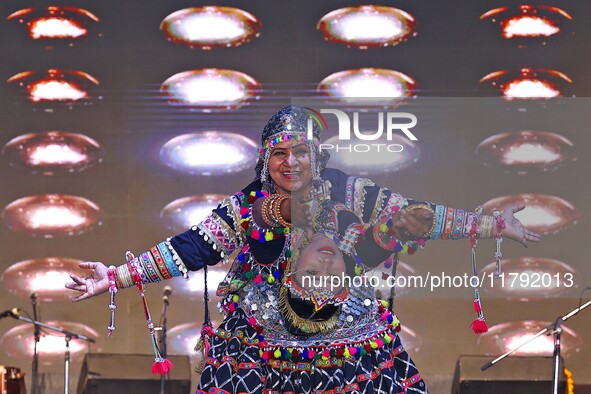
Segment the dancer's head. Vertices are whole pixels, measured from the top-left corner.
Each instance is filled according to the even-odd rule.
[[[311,117],[311,112],[297,106],[288,106],[278,112],[270,118],[262,133],[260,154],[256,169],[256,176],[263,184],[263,189],[270,192],[275,191],[282,193],[295,193],[308,192],[314,186],[319,186],[321,182],[320,174],[326,165],[329,157],[328,152],[318,150],[321,125]],[[307,135],[308,127],[312,128],[313,140],[308,140]]]

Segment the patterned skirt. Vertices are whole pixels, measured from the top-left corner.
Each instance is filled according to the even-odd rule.
[[[295,394],[348,393],[354,394],[389,393],[411,393],[424,394],[428,393],[426,386],[412,360],[404,349],[398,336],[390,343],[359,357],[350,359],[335,357],[325,360],[312,360],[299,355],[291,359],[278,359],[262,361],[259,352],[259,348],[254,342],[258,335],[248,321],[243,309],[237,309],[227,317],[211,339],[211,347],[206,359],[197,394],[209,393],[232,394],[245,393],[268,394],[291,393]]]

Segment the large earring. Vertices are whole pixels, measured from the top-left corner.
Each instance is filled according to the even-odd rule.
[[[313,144],[310,149],[311,166],[312,170],[312,175],[313,185],[316,189],[320,187],[322,183],[322,179],[320,175],[320,169],[318,163],[316,152],[316,149]]]
[[[268,164],[270,156],[270,149],[268,149],[265,153],[263,160],[263,167],[262,167],[260,179],[261,179],[262,187],[263,191],[267,192],[268,193],[272,193],[273,186],[272,181],[270,178],[269,169]]]

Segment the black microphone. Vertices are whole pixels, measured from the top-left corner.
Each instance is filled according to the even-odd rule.
[[[0,319],[7,317],[9,317],[18,318],[20,315],[20,309],[18,308],[12,308],[12,309],[4,311],[0,313]]]

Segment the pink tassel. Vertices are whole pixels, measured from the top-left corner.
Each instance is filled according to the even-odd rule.
[[[157,374],[164,375],[168,373],[172,368],[173,366],[172,362],[167,359],[162,359],[155,362],[154,363],[152,367],[152,374]]]
[[[482,334],[487,332],[488,330],[487,324],[486,324],[485,320],[480,318],[476,318],[472,323],[470,326],[474,333],[477,334]]]

